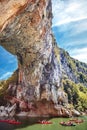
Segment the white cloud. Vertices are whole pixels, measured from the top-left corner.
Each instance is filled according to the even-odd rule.
[[[86,55],[87,51],[87,46],[86,48],[74,49],[72,54],[80,54],[85,53]]]
[[[78,0],[80,1],[76,0],[65,0],[67,1],[61,0],[52,0],[53,2],[53,17],[54,15],[53,22],[53,26],[57,26],[68,23],[77,21],[82,20],[87,18],[87,1],[85,0]]]
[[[73,58],[85,63],[87,63],[87,54],[78,54],[80,55],[77,54],[71,57],[73,57]]]
[[[81,49],[76,49],[72,51],[72,57],[79,60],[79,61],[86,62],[87,64],[87,48],[83,48]]]
[[[68,33],[69,36],[74,36],[81,33],[85,31],[87,31],[87,19],[86,19],[84,20],[83,20],[75,22],[71,22],[66,24],[60,25],[58,27],[58,31],[61,32],[65,32],[69,31],[69,35]]]
[[[82,20],[78,22],[72,23],[67,26],[70,28],[71,31],[71,33],[69,33],[69,36],[73,37],[72,36],[80,35],[79,34],[84,32],[87,31],[87,19],[84,20]],[[67,28],[67,29],[69,29]],[[70,26],[70,27],[69,26]],[[87,39],[87,38],[86,39]]]
[[[6,79],[12,75],[14,73],[12,72],[7,72],[1,76],[0,79],[1,80]]]
[[[72,57],[84,62],[87,62],[87,0],[52,0],[53,4],[53,17],[54,15],[53,22],[53,27],[55,27],[54,35],[55,34],[59,36],[55,38],[58,40],[56,41],[59,41],[60,48],[61,47],[67,50],[69,50],[68,51]]]

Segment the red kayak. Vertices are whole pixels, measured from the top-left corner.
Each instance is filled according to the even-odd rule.
[[[8,123],[8,120],[0,120],[0,122]]]
[[[39,124],[52,124],[52,122],[50,121],[46,121],[42,120],[44,121],[38,121]]]
[[[13,120],[0,120],[0,122],[2,122],[10,124],[20,125],[21,123],[21,122]]]
[[[21,123],[21,122],[13,120],[9,120],[8,123],[11,124],[20,125]]]

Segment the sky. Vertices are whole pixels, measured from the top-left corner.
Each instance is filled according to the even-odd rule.
[[[53,12],[52,29],[54,33],[55,37],[59,47],[63,48],[67,51],[69,52],[70,56],[74,58],[79,60],[80,61],[87,63],[87,0],[52,0],[52,8]],[[15,71],[17,68],[17,60],[16,56],[12,55],[1,47],[0,48],[0,80],[6,79],[12,75],[13,71]]]
[[[79,60],[80,61],[87,63],[87,0],[52,0],[53,16],[53,23],[52,28],[57,41],[59,47],[63,48],[67,51],[69,52],[70,56],[74,58]]]
[[[16,56],[13,55],[8,52],[3,48],[0,46],[0,80],[2,80],[6,79],[12,75],[14,73],[12,72],[16,70],[18,65],[17,64],[17,60]]]

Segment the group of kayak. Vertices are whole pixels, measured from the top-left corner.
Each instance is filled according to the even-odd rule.
[[[66,126],[75,126],[75,124],[74,123],[69,121],[70,122],[60,122],[61,125]],[[44,121],[38,121],[39,124],[47,124],[45,125],[49,124],[53,124],[54,123],[50,121],[46,121],[42,120]]]
[[[81,124],[79,123],[83,123],[83,120],[81,119],[72,119],[67,122],[60,122],[59,124],[63,125],[64,126],[76,126],[76,123]],[[36,123],[43,124],[47,124],[45,125],[49,124],[53,124],[53,122],[44,120],[40,121],[39,121]]]
[[[78,123],[83,123],[83,120],[81,119],[72,119],[67,122],[60,122],[60,125],[67,126],[76,126],[76,123],[80,124]],[[21,123],[21,122],[14,120],[0,120],[0,122],[2,122],[15,125],[20,125]],[[53,122],[45,120],[41,120],[43,121],[39,121],[36,123],[43,124],[47,124],[45,125],[49,124],[53,124]]]
[[[61,125],[66,126],[76,126],[76,124],[79,124],[85,122],[81,119],[72,119],[67,122],[60,122]]]
[[[42,124],[52,124],[52,122],[51,121],[43,120],[42,121],[38,121],[37,123]]]

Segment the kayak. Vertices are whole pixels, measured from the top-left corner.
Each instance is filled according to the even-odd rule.
[[[74,119],[72,120],[73,119],[69,120],[75,123],[83,123],[84,121],[85,120],[79,119]]]
[[[0,120],[0,122],[8,123],[8,120]]]
[[[75,123],[83,123],[85,121],[81,120],[76,120]]]
[[[39,124],[52,124],[52,122],[50,121],[38,121]]]
[[[8,123],[11,124],[20,125],[22,123],[18,121],[9,120]]]
[[[69,122],[61,122],[59,123],[63,126],[77,126],[73,123]]]
[[[21,122],[13,120],[0,120],[0,122],[11,124],[13,124],[17,125],[21,124]]]

